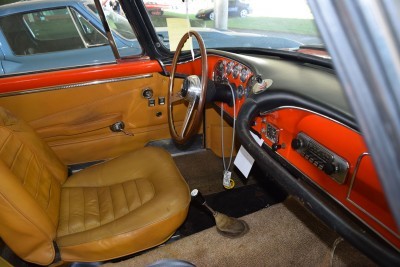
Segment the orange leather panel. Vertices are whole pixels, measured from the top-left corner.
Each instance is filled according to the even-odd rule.
[[[157,105],[153,107],[148,107],[148,100],[142,97],[142,89],[152,87],[157,104],[158,97],[166,97],[168,78],[154,72],[152,77],[99,84],[87,86],[14,96],[0,98],[0,105],[12,110],[15,114],[27,121],[52,148],[65,164],[71,164],[111,158],[144,146],[148,141],[170,138],[167,120],[167,105]],[[127,136],[123,134],[111,132],[108,126],[117,121],[122,119],[125,123],[125,130],[134,134],[134,136]],[[175,106],[177,122],[182,121],[186,110],[185,104]],[[177,80],[176,84],[178,88],[181,84],[182,80]],[[158,111],[162,114],[157,116]]]
[[[1,160],[0,162],[0,169],[2,184],[0,188],[0,212],[2,215],[0,222],[0,236],[9,247],[20,257],[28,261],[39,264],[49,264],[53,261],[55,254],[53,246],[53,241],[56,235],[56,227],[42,208],[37,203],[32,201],[33,199],[32,195],[25,190],[18,179]]]
[[[8,216],[2,216],[0,227],[0,234],[3,239],[17,255],[30,261],[43,264],[49,264],[54,257],[53,242],[59,217],[59,209],[61,184],[66,178],[66,167],[55,157],[54,152],[45,145],[24,122],[17,119],[4,109],[0,107],[0,169],[2,184],[0,188],[0,213]]]
[[[69,187],[63,188],[61,197],[62,201],[61,211],[67,211],[61,213],[60,224],[57,233],[58,238],[63,236],[96,228],[111,222],[128,214],[131,210],[135,210],[149,201],[153,198],[155,194],[153,185],[146,179],[130,180],[108,186],[92,187]]]
[[[168,240],[172,234],[178,227],[185,219],[187,214],[187,209],[172,215],[171,217],[152,223],[150,227],[145,228],[140,231],[134,231],[121,234],[117,236],[111,236],[100,241],[95,240],[91,242],[68,246],[60,248],[62,259],[66,261],[79,261],[83,262],[88,261],[100,261],[115,258],[116,255],[121,256],[129,255],[133,252],[139,252],[161,244]]]
[[[46,146],[27,124],[15,118],[8,112],[0,107],[0,170],[2,181],[0,189],[0,235],[15,253],[25,260],[46,265],[53,261],[55,254],[52,241],[57,241],[63,261],[98,261],[122,256],[160,244],[170,237],[185,219],[190,201],[189,189],[170,155],[162,149],[151,147],[137,150],[99,165],[93,166],[75,174],[66,180],[66,168],[56,157],[50,148]]]
[[[145,249],[161,243],[167,239],[179,226],[185,218],[190,200],[189,190],[186,183],[175,166],[171,157],[167,152],[158,148],[148,147],[98,165],[86,169],[71,176],[63,186],[60,221],[57,240],[63,260],[70,261],[95,261],[104,260]],[[71,206],[68,201],[73,198],[78,204]]]

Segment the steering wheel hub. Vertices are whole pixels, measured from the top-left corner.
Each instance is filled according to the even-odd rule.
[[[182,86],[181,95],[186,101],[190,102],[194,102],[200,97],[201,93],[201,82],[200,78],[196,75],[189,75],[184,81]]]

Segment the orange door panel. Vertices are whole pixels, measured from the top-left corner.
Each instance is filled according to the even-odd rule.
[[[142,62],[136,63],[118,64],[113,67],[107,66],[103,68],[96,67],[77,70],[70,70],[44,74],[38,74],[15,77],[10,78],[19,78],[18,86],[11,82],[9,78],[0,80],[2,95],[0,99],[0,105],[8,109],[29,123],[66,164],[79,163],[111,158],[143,146],[150,141],[154,140],[170,138],[168,126],[166,100],[164,104],[159,104],[158,99],[167,97],[168,78],[158,73],[160,67],[150,60],[147,65]],[[125,131],[133,135],[128,135],[121,132],[112,132],[109,126],[118,121],[123,121],[125,125]],[[149,106],[149,100],[143,97],[142,91],[149,88],[153,91],[154,106]],[[183,119],[186,108],[183,104],[175,108],[181,116],[177,115],[178,125]],[[181,81],[176,81],[176,87],[180,86]],[[8,82],[15,87],[7,87]],[[137,64],[143,67],[135,68]]]

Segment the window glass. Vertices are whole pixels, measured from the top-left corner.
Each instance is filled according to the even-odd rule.
[[[50,10],[21,14],[17,14],[5,17],[1,19],[1,26],[9,44],[15,55],[28,55],[32,54],[53,52],[60,51],[83,48],[86,47],[72,19],[71,14],[67,8],[61,8],[63,9]],[[13,28],[9,28],[12,24]]]
[[[17,3],[6,5],[0,5],[0,40],[2,55],[0,61],[4,74],[0,68],[0,75],[5,74],[29,72],[81,66],[88,66],[115,62],[116,60],[102,23],[99,17],[93,0],[85,0],[83,1],[70,1],[67,7],[64,1],[43,2],[39,1],[21,1]],[[140,56],[143,52],[141,47],[132,28],[125,17],[123,12],[116,0],[100,1],[104,5],[104,11],[116,46],[121,57]]]
[[[136,39],[136,36],[124,14],[121,9],[119,9],[115,10],[110,8],[107,4],[103,4],[104,13],[106,17],[107,23],[108,23],[111,30],[116,33],[120,36],[124,38],[129,40],[133,40]],[[98,12],[94,4],[89,4],[88,7],[90,10],[98,16]]]
[[[81,14],[74,10],[72,10],[72,12],[77,20],[76,20],[78,24],[77,25],[79,31],[81,35],[85,41],[87,46],[89,47],[93,46],[106,45],[108,44],[108,41],[106,37],[96,28],[81,15]]]
[[[312,48],[314,55],[329,58],[328,54],[325,50],[323,42],[316,27],[314,19],[306,0],[188,0],[183,2],[178,0],[155,0],[149,1],[143,0],[146,8],[161,42],[170,50],[174,51],[177,43],[174,34],[180,29],[176,22],[169,24],[175,27],[169,27],[168,23],[175,19],[186,20],[186,23],[181,24],[181,36],[190,29],[195,30],[201,34],[207,48],[228,48],[265,49],[277,49],[296,52],[309,52]],[[197,42],[193,42],[194,47],[197,48]]]

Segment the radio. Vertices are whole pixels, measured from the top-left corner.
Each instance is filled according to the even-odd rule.
[[[295,139],[293,139],[291,143],[291,147],[299,153],[303,157],[320,170],[324,172],[334,180],[340,184],[342,184],[345,182],[349,167],[349,165],[347,161],[333,152],[302,132],[300,132]]]

